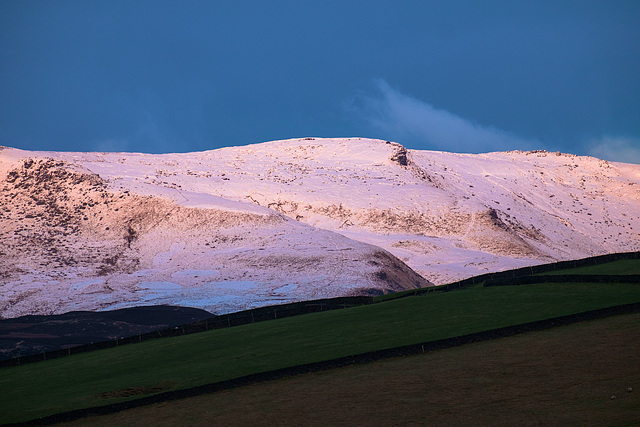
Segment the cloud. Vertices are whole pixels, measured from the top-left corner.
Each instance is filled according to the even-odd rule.
[[[167,137],[167,132],[162,130],[158,122],[150,112],[140,110],[137,114],[137,123],[127,136],[111,137],[95,140],[91,142],[92,151],[109,152],[128,152],[135,151],[151,153],[158,153],[171,151],[172,147],[175,149],[171,143],[171,139]]]
[[[540,148],[537,142],[523,139],[504,131],[475,123],[444,110],[438,109],[426,102],[413,98],[394,89],[383,80],[374,80],[375,88],[373,95],[363,94],[353,98],[346,107],[349,112],[365,122],[376,131],[382,132],[386,138],[417,148],[425,148],[459,152],[481,152]]]
[[[105,139],[93,141],[89,144],[91,148],[90,149],[91,151],[104,152],[126,152],[131,150],[131,146],[130,142],[126,139],[122,138],[108,138]]]
[[[588,154],[595,157],[607,160],[620,162],[640,164],[640,139],[636,138],[616,137],[604,137],[599,140],[593,141],[588,145]]]

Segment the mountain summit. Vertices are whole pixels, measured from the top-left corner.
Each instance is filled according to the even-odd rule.
[[[268,304],[344,295],[374,294],[440,284],[486,272],[620,251],[640,250],[640,166],[545,151],[489,153],[479,155],[410,150],[394,142],[356,138],[340,139],[303,138],[193,153],[173,154],[31,152],[8,148],[0,149],[0,287],[3,297],[0,316],[59,313],[77,309],[91,310],[155,304],[169,304],[198,307],[218,314]]]

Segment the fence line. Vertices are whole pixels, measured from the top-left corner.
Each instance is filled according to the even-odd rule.
[[[640,284],[640,275],[543,275],[541,276],[523,276],[511,278],[491,279],[484,282],[483,287],[500,286],[512,286],[541,283],[604,283],[623,283]]]

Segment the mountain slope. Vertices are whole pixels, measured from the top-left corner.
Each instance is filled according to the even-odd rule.
[[[391,142],[361,139],[307,139],[278,141],[206,152],[171,155],[67,154],[67,159],[79,162],[102,176],[110,177],[133,191],[172,191],[177,203],[185,203],[195,194],[212,194],[231,200],[255,203],[277,211],[299,221],[382,247],[397,255],[432,282],[443,283],[487,271],[561,259],[579,258],[605,253],[638,249],[640,222],[640,166],[608,162],[593,158],[541,151],[496,153],[476,155],[410,150]]]
[[[101,309],[123,303],[169,303],[180,300],[190,304],[212,298],[208,309],[220,312],[263,303],[382,290],[388,291],[448,282],[482,273],[559,260],[640,249],[640,166],[544,151],[495,153],[475,155],[409,150],[394,142],[363,139],[323,139],[305,138],[193,153],[156,155],[128,153],[42,153],[3,149],[0,175],[8,178],[3,191],[2,236],[14,248],[39,240],[47,244],[31,244],[33,253],[12,252],[3,257],[9,276],[2,281],[14,300],[40,301],[32,282],[58,288],[60,292],[81,291],[82,297],[62,305],[39,306],[35,303],[11,302],[2,308],[4,315],[74,307],[90,295],[98,295],[91,302]],[[48,177],[34,188],[22,174],[40,176],[28,171],[47,163],[74,176],[65,177],[67,200],[40,201],[37,191],[47,191]],[[63,280],[41,271],[53,265],[68,276]],[[214,283],[205,294],[199,293],[205,283]],[[64,218],[51,206],[63,206]],[[70,265],[77,277],[69,279]],[[52,222],[46,227],[37,222]]]
[[[262,305],[331,296],[378,293],[429,286],[428,282],[390,254],[379,248],[297,222],[266,208],[204,196],[184,207],[167,198],[112,189],[102,178],[74,164],[57,159],[28,157],[17,162],[9,171],[2,188],[0,221],[1,245],[0,269],[2,273],[0,314],[5,318],[26,314],[49,314],[77,310],[90,310],[156,304],[171,304],[203,308],[215,313],[224,313]]]

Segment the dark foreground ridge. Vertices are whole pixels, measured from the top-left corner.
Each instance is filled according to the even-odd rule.
[[[432,351],[450,348],[483,341],[512,336],[526,332],[539,331],[556,327],[623,314],[640,313],[640,303],[632,303],[537,321],[479,332],[461,336],[359,354],[325,361],[306,364],[250,375],[182,390],[176,390],[125,402],[97,407],[71,411],[57,414],[21,423],[7,424],[3,426],[18,426],[49,425],[94,416],[104,415],[158,403],[192,397],[262,382],[270,381],[283,378],[358,364],[368,363],[395,357],[414,355]]]
[[[144,306],[107,311],[76,311],[58,315],[30,315],[7,319],[0,319],[0,366],[3,366],[2,361],[37,354],[42,358],[48,354],[55,358],[55,351],[71,353],[69,348],[121,338],[141,335],[155,331],[200,321],[211,317],[211,313],[200,309],[185,307],[164,306]]]

